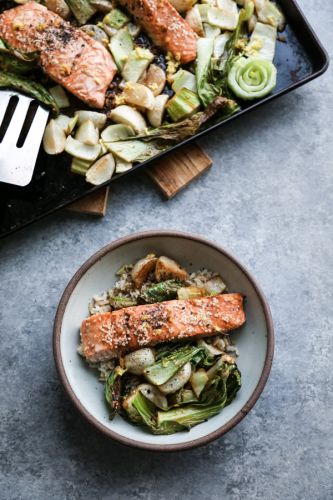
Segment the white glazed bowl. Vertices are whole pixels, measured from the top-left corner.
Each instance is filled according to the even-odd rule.
[[[268,378],[272,362],[274,347],[274,332],[268,304],[260,288],[247,270],[232,256],[222,248],[198,236],[174,231],[149,231],[122,238],[104,247],[84,263],[72,278],[65,290],[58,307],[54,327],[54,356],[60,378],[71,400],[88,421],[106,435],[126,444],[142,448],[164,451],[192,448],[209,442],[224,434],[234,426],[248,413],[259,397]],[[188,270],[197,270],[204,267],[220,273],[227,283],[229,291],[240,292],[246,296],[246,324],[240,329],[232,334],[240,353],[237,363],[242,375],[242,386],[235,399],[216,416],[190,430],[169,435],[156,436],[151,434],[143,428],[131,425],[118,416],[111,422],[108,417],[108,410],[104,401],[103,386],[98,380],[97,371],[90,369],[77,352],[79,341],[79,328],[82,321],[87,315],[87,305],[93,295],[110,288],[115,280],[115,273],[123,264],[134,262],[143,256],[152,252],[158,255],[167,255],[178,261]]]

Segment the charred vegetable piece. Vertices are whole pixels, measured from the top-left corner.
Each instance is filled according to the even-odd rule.
[[[172,121],[176,122],[184,119],[191,116],[197,112],[200,108],[201,103],[196,93],[192,91],[187,88],[183,87],[169,100],[166,106],[167,112]]]
[[[115,309],[120,309],[137,305],[137,303],[134,299],[126,298],[128,297],[117,296],[114,296],[110,297],[110,302],[111,306]]]
[[[157,260],[156,255],[152,254],[147,256],[144,258],[139,260],[134,266],[132,270],[131,275],[133,281],[136,288],[140,288],[147,279],[148,275],[155,270]]]
[[[174,350],[169,354],[161,359],[153,365],[149,367],[144,370],[144,374],[148,381],[153,384],[159,386],[163,384],[176,374],[178,370],[193,358],[201,349],[200,347],[190,346],[188,345]]]
[[[121,408],[121,377],[124,372],[118,365],[109,375],[105,384],[105,398],[108,404],[110,413],[109,414],[110,420],[114,419],[115,414],[119,412]]]
[[[175,280],[169,280],[155,284],[141,292],[140,297],[143,301],[147,303],[151,303],[162,302],[162,301],[176,299],[177,297],[177,290],[183,285],[179,281]]]
[[[35,62],[31,61],[25,61],[14,56],[8,53],[6,48],[2,49],[0,46],[0,70],[2,70],[6,73],[11,72],[18,74],[24,74],[28,73],[35,68]]]
[[[0,71],[0,88],[10,88],[29,95],[43,104],[54,109],[57,113],[59,110],[57,104],[52,96],[42,85],[38,83],[12,73]]]
[[[66,2],[70,8],[70,9],[80,25],[84,24],[95,14],[96,10],[92,5],[89,0],[66,0]]]
[[[155,273],[156,280],[159,281],[165,280],[170,278],[179,280],[183,281],[187,279],[188,275],[187,271],[180,266],[177,262],[170,258],[165,256],[160,256],[156,264]]]
[[[169,397],[169,405],[172,407],[176,406],[180,406],[184,404],[188,404],[198,402],[198,399],[192,389],[187,389],[183,388],[174,394]]]

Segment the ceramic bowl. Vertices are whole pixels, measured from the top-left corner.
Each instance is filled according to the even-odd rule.
[[[199,236],[172,231],[150,231],[135,234],[122,238],[102,248],[84,263],[69,282],[60,301],[54,324],[54,354],[58,373],[67,393],[74,404],[86,419],[95,427],[107,436],[125,444],[141,448],[164,451],[186,449],[205,444],[223,435],[241,421],[257,401],[264,387],[270,372],[274,348],[274,332],[269,307],[263,293],[253,277],[232,255],[219,246]],[[167,255],[181,263],[187,270],[197,270],[203,267],[213,270],[221,274],[228,285],[228,290],[246,295],[246,324],[232,334],[240,353],[237,363],[242,375],[242,386],[235,399],[216,416],[203,423],[196,426],[189,431],[163,436],[154,436],[143,428],[131,425],[118,416],[111,422],[108,417],[108,411],[103,396],[103,385],[98,381],[97,372],[91,369],[77,353],[79,341],[79,328],[82,321],[88,314],[87,305],[93,295],[101,292],[111,287],[115,280],[115,272],[125,263],[131,263],[151,252],[161,255]]]

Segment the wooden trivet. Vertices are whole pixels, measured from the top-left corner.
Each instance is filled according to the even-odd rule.
[[[107,205],[109,190],[109,186],[106,186],[76,201],[69,205],[68,210],[79,213],[83,213],[88,214],[99,216],[104,216],[106,213]]]
[[[213,164],[211,159],[197,144],[190,144],[158,160],[150,167],[146,169],[146,173],[154,182],[169,200],[196,178],[207,170]],[[99,190],[75,202],[69,206],[69,210],[76,212],[91,214],[100,216],[104,216],[106,212],[109,191],[109,187],[104,187]]]
[[[150,167],[146,169],[146,173],[157,185],[166,197],[169,199],[176,195],[181,190],[200,175],[206,171],[212,164],[211,158],[196,144],[190,144],[160,159]]]

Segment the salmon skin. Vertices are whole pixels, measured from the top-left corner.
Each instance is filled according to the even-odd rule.
[[[139,23],[151,38],[154,43],[165,51],[172,53],[175,58],[184,64],[194,60],[196,57],[196,44],[197,36],[190,26],[180,15],[168,0],[118,0],[118,3],[127,9],[133,16],[135,21]]]
[[[189,340],[198,337],[215,335],[219,332],[224,332],[235,329],[243,325],[245,321],[245,315],[243,307],[243,295],[236,293],[232,293],[190,300],[176,300],[159,303],[129,307],[112,312],[96,314],[84,320],[81,326],[81,343],[82,353],[87,360],[93,362],[102,361],[117,357],[123,353],[146,346],[151,346],[163,342],[183,340]]]
[[[0,16],[0,37],[10,46],[23,52],[38,52],[40,65],[46,74],[73,94],[90,106],[100,108],[104,106],[106,91],[116,72],[116,66],[110,54],[101,43],[97,42],[83,31],[73,27],[59,16],[38,3],[31,1],[24,5],[4,11]]]

